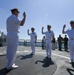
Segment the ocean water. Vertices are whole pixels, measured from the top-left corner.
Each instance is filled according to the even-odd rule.
[[[19,46],[30,46],[30,42],[19,42]],[[36,44],[36,46],[41,47],[42,46],[42,42],[36,42],[35,46]]]
[[[30,46],[30,40],[25,41],[22,39],[20,40],[19,41],[19,46]],[[41,40],[38,40],[35,44],[36,47],[42,47],[42,43]],[[58,48],[58,44],[56,40],[55,46],[56,50]],[[2,42],[2,45],[5,46],[7,44],[4,42]],[[62,48],[64,48],[64,43],[62,43]]]
[[[30,42],[19,42],[19,46],[30,46]],[[42,47],[42,42],[36,42],[35,46],[38,47]],[[56,50],[58,47],[58,43],[56,41],[55,46]],[[64,48],[64,44],[62,44],[62,48]]]

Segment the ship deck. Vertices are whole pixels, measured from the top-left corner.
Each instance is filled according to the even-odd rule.
[[[69,61],[70,60],[69,56],[69,52],[63,51],[65,50],[59,51],[57,50],[59,49],[53,50],[52,51],[52,59],[51,63],[50,60],[45,58],[46,56],[46,50],[42,50],[42,48],[40,47],[36,47],[36,54],[34,56],[30,55],[31,51],[30,47],[23,46],[19,46],[17,51],[17,55],[15,63],[19,66],[17,69],[15,69],[8,71],[5,69],[6,61],[6,47],[0,47],[0,75],[74,75],[74,64],[70,64]]]

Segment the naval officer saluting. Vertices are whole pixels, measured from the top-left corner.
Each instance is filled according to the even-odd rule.
[[[34,55],[35,53],[35,44],[37,40],[37,36],[36,32],[33,31],[35,30],[32,26],[31,31],[33,33],[29,33],[29,28],[27,32],[31,39],[30,42],[32,53],[30,54]]]
[[[12,16],[11,14],[7,19],[6,23],[7,27],[6,25],[7,29],[7,44],[6,57],[6,69],[8,70],[19,67],[16,65],[15,65],[14,61],[15,62],[16,57],[16,53],[18,45],[19,39],[18,35],[19,31],[19,27],[24,25],[26,17],[25,11],[23,14],[23,19],[20,21],[18,17],[19,12],[17,8],[13,8],[15,9],[11,9]]]
[[[53,38],[54,34],[52,30],[51,31],[51,26],[49,25],[47,25],[47,30],[49,30],[45,32],[43,31],[44,27],[42,27],[42,34],[45,34],[46,36],[46,51],[47,57],[45,58],[49,58],[51,61],[51,48],[52,50],[51,45],[51,41]]]
[[[66,31],[65,32],[66,25],[63,26],[62,34],[63,33],[64,35],[66,32],[69,37],[69,43],[70,55],[70,62],[73,63],[74,63],[74,21],[70,21],[70,23],[71,29]]]

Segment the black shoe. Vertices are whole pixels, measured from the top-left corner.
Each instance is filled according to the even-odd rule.
[[[6,71],[9,71],[13,69],[9,69],[5,68]]]
[[[47,56],[47,57],[44,58],[51,60],[51,58]]]
[[[58,51],[63,51],[61,49]]]
[[[46,56],[48,57],[44,57],[48,59],[50,57]]]
[[[71,63],[73,64],[71,64],[74,69],[74,62]]]
[[[68,49],[67,52],[69,52]]]
[[[34,53],[29,54],[32,55],[34,55]]]

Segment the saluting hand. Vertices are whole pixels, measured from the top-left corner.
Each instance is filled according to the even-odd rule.
[[[44,27],[41,28],[44,29]]]
[[[23,15],[24,19],[26,17],[26,13],[24,11]]]
[[[29,28],[28,31],[29,33]]]
[[[63,28],[66,28],[66,24],[64,24]]]

